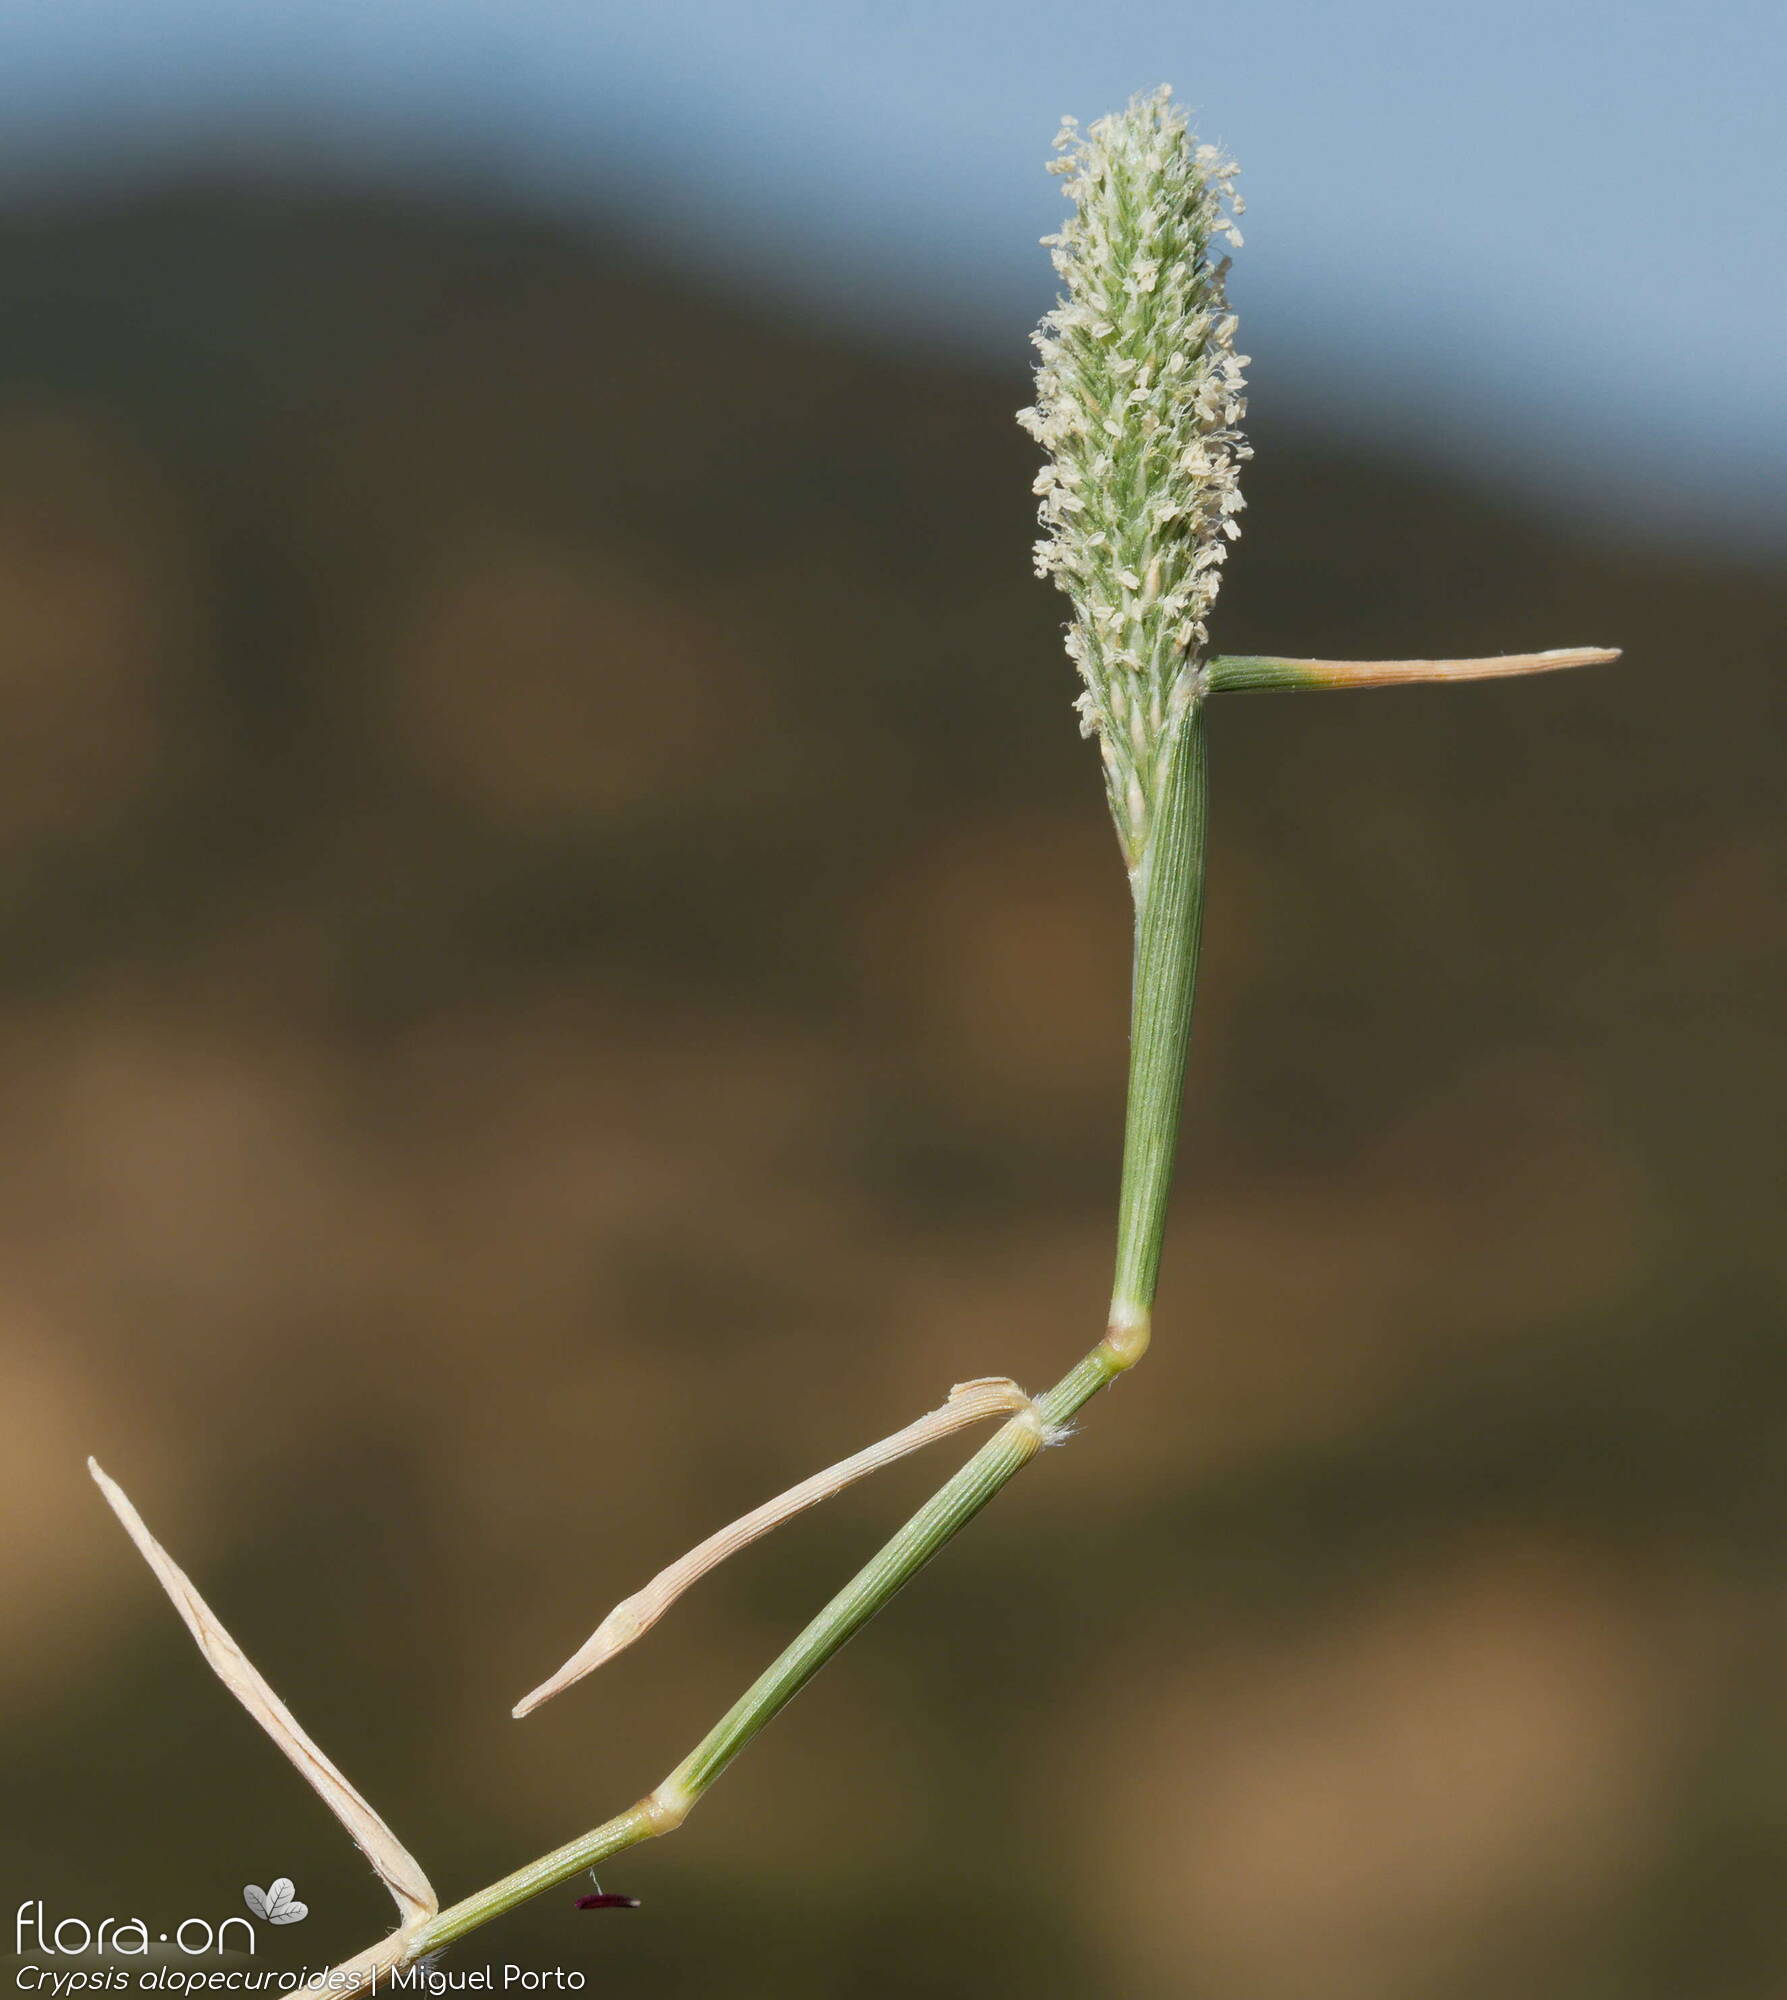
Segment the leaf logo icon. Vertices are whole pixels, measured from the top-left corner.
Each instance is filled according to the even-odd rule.
[[[290,1878],[281,1877],[275,1879],[264,1891],[253,1883],[244,1887],[243,1894],[245,1904],[254,1916],[272,1925],[284,1925],[299,1922],[309,1916],[308,1906],[295,1898],[294,1884]]]

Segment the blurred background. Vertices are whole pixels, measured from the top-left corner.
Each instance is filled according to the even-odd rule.
[[[1217,622],[1221,648],[1372,656],[1624,644],[1621,668],[1474,690],[1224,701],[1214,721],[1212,898],[1183,1156],[1154,1355],[803,1695],[671,1842],[613,1864],[638,1915],[578,1915],[557,1891],[449,1960],[582,1968],[593,1992],[1250,2000],[1758,2000],[1787,1993],[1787,1349],[1783,1332],[1781,642],[1787,607],[1780,16],[1757,5],[1464,9],[1274,0],[1217,18],[1141,0],[1116,21],[1055,4],[784,7],[67,2],[0,8],[0,1552],[5,1884],[59,1914],[226,1915],[246,1882],[290,1874],[313,1914],[259,1962],[340,1957],[382,1931],[389,1907],[321,1807],[214,1683],[84,1476],[95,1450],[294,1708],[455,1896],[598,1821],[653,1784],[960,1453],[951,1445],[879,1477],[715,1575],[641,1647],[521,1727],[507,1711],[622,1596],[709,1528],[988,1372],[1046,1384],[1097,1334],[1105,1294],[1124,1052],[1127,903],[1049,592],[1030,577],[1032,447],[1016,429],[1059,189],[1040,169],[1056,125],[1168,77],[1248,170],[1250,240],[1234,278],[1255,374],[1250,513]]]

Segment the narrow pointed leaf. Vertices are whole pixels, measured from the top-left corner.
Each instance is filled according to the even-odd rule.
[[[1030,1407],[1030,1399],[1008,1378],[987,1378],[956,1385],[945,1404],[890,1436],[808,1478],[718,1531],[657,1575],[645,1588],[615,1606],[585,1644],[554,1674],[517,1703],[512,1714],[520,1719],[637,1641],[701,1575],[801,1511],[823,1501],[847,1485],[953,1431],[997,1415],[1010,1415]]]
[[[88,1470],[170,1598],[212,1669],[327,1804],[366,1855],[391,1894],[406,1925],[435,1915],[439,1902],[423,1870],[376,1811],[306,1733],[210,1609],[191,1582],[151,1534],[123,1490],[90,1457]],[[271,1885],[264,1899],[266,1920],[275,1923],[295,1921],[303,1906],[292,1903],[293,1883],[281,1877]]]
[[[1209,661],[1209,685],[1212,691],[1334,691],[1503,678],[1611,663],[1622,657],[1618,649],[1584,647],[1555,649],[1534,653],[1439,660],[1345,661],[1257,656],[1220,656]]]

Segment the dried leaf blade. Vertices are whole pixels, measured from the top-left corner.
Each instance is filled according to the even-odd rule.
[[[382,1818],[305,1731],[208,1606],[190,1580],[150,1533],[127,1494],[89,1457],[89,1472],[179,1613],[212,1670],[300,1772],[355,1840],[387,1887],[406,1926],[437,1914],[439,1900],[421,1867]],[[289,1898],[293,1886],[282,1878],[269,1893],[269,1903],[282,1901],[275,1892],[283,1886]]]

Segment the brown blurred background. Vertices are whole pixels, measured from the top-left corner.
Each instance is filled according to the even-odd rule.
[[[277,1949],[313,1962],[369,1943],[388,1913],[359,1857],[207,1673],[82,1471],[95,1450],[304,1720],[456,1896],[614,1811],[656,1780],[949,1464],[954,1446],[888,1473],[717,1574],[639,1649],[521,1727],[507,1710],[618,1598],[719,1521],[991,1371],[1043,1385],[1096,1335],[1106,1282],[1123,1061],[1126,899],[1046,589],[1032,581],[1021,328],[1004,373],[914,363],[708,295],[593,236],[490,206],[201,177],[109,201],[15,206],[0,228],[0,1380],[6,1882],[66,1914],[219,1915],[283,1872],[313,1912]],[[836,1663],[668,1843],[613,1864],[640,1914],[582,1916],[556,1891],[453,1958],[581,1966],[606,1994],[1208,1996],[1210,2000],[1755,2000],[1787,1992],[1787,1346],[1782,1325],[1780,664],[1787,572],[1633,544],[1281,426],[1261,395],[1246,533],[1219,616],[1225,649],[1368,655],[1623,643],[1622,668],[1479,690],[1224,702],[1214,720],[1212,897],[1183,1156],[1155,1354]]]

